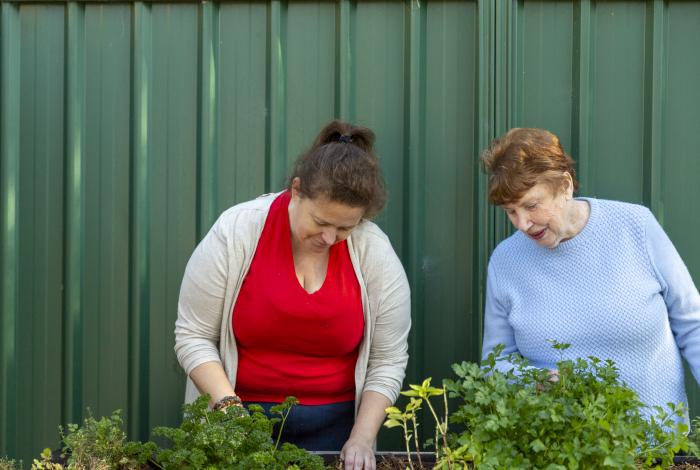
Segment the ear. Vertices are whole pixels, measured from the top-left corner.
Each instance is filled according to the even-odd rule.
[[[299,194],[300,189],[301,181],[299,177],[295,177],[292,181],[291,188],[291,193],[292,197],[300,197],[300,192]]]
[[[573,197],[574,186],[572,177],[569,172],[564,172],[563,174],[562,189],[564,194],[569,199]]]

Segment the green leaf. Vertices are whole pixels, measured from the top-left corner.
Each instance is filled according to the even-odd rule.
[[[530,444],[530,448],[535,452],[540,452],[546,450],[546,447],[540,439],[534,439]]]

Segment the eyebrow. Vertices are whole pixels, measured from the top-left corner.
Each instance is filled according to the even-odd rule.
[[[521,201],[501,206],[502,208],[507,210],[508,209],[514,206],[524,207],[525,206],[530,205],[534,203],[539,201],[539,196],[532,196],[528,198]]]
[[[320,218],[315,215],[312,214],[312,217],[317,224],[324,225],[322,224],[329,225],[334,225],[336,228],[341,229],[349,230],[357,226],[357,224],[350,226],[335,226],[335,225]]]

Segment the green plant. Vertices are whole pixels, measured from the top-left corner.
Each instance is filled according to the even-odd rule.
[[[52,462],[52,452],[50,448],[45,448],[40,455],[40,459],[34,459],[31,468],[33,470],[63,470],[66,468],[61,464]]]
[[[414,442],[419,468],[422,468],[418,429],[417,414],[425,402],[435,422],[435,438],[426,443],[435,445],[436,462],[443,462],[449,469],[453,468],[453,461],[447,440],[448,432],[448,407],[446,395],[444,389],[431,386],[432,378],[428,378],[419,385],[409,385],[409,390],[401,392],[402,395],[409,397],[409,401],[404,410],[394,407],[390,407],[385,410],[388,418],[384,424],[387,428],[401,426],[404,432],[405,447],[410,469],[414,468],[411,456],[411,437]],[[444,400],[444,417],[439,417],[429,398],[435,396],[442,396]]]
[[[17,462],[16,460],[7,458],[8,457],[3,457],[1,458],[0,459],[0,470],[14,470],[21,469],[22,465],[21,461]]]
[[[465,468],[472,466],[481,469],[498,469],[539,468],[549,470],[567,470],[601,468],[658,468],[672,466],[674,454],[679,451],[695,453],[698,447],[687,437],[688,427],[680,418],[687,412],[683,406],[670,404],[668,410],[658,407],[648,410],[632,390],[620,382],[618,372],[613,362],[590,357],[586,359],[560,360],[557,364],[558,373],[532,367],[520,356],[499,357],[504,347],[500,346],[481,365],[465,362],[453,365],[457,380],[444,380],[444,389],[457,405],[446,421],[439,419],[429,399],[441,393],[442,389],[432,388],[429,380],[402,393],[410,396],[411,400],[404,410],[394,407],[388,409],[387,427],[403,427],[407,452],[412,439],[418,451],[416,414],[422,404],[426,403],[435,422],[437,463],[435,469]],[[496,363],[507,359],[514,366],[507,374],[497,370]],[[563,352],[570,345],[553,341],[553,348]],[[447,433],[447,420],[452,428]]]
[[[679,421],[686,411],[682,406],[669,404],[669,412],[657,406],[645,417],[645,408],[634,391],[620,382],[618,372],[613,362],[592,357],[587,359],[561,360],[557,363],[558,380],[553,380],[549,370],[531,367],[519,356],[497,357],[503,351],[501,346],[484,361],[483,367],[467,362],[452,366],[459,379],[444,382],[449,394],[462,402],[451,418],[451,422],[462,427],[462,431],[453,437],[455,444],[481,468],[546,468],[551,469],[606,468],[645,468],[672,465],[675,452],[688,450],[687,426]],[[507,374],[496,370],[496,362],[506,359],[515,366]],[[554,342],[553,348],[564,351],[569,345]]]
[[[212,411],[208,409],[209,396],[204,395],[184,407],[184,419],[179,428],[159,427],[154,429],[154,435],[165,437],[173,444],[169,449],[159,449],[156,460],[163,469],[216,469],[220,468],[254,470],[259,469],[320,470],[324,468],[322,459],[292,445],[285,443],[278,447],[279,433],[274,444],[272,437],[274,424],[285,420],[296,399],[290,398],[270,411],[282,417],[271,419],[265,417],[260,406],[252,406],[247,410],[241,407],[230,407],[223,411]]]
[[[690,448],[690,453],[696,457],[700,458],[700,415],[693,420],[691,427],[691,432],[689,436],[691,449]]]
[[[110,417],[94,418],[88,408],[88,415],[84,420],[82,426],[75,424],[68,424],[66,428],[59,428],[61,438],[65,445],[64,454],[67,458],[67,469],[88,469],[92,470],[111,469],[125,470],[130,469],[139,469],[148,461],[156,450],[155,444],[150,442],[144,443],[128,441],[125,433],[122,429],[123,423],[120,410],[115,411]]]

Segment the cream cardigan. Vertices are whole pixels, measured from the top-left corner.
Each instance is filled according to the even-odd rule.
[[[249,268],[271,204],[278,194],[268,194],[230,208],[222,214],[195,250],[187,265],[181,287],[178,305],[178,316],[175,326],[175,350],[179,362],[188,376],[194,368],[206,362],[216,361],[221,363],[235,389],[238,354],[231,326],[233,308],[243,281]],[[410,290],[404,270],[387,237],[374,223],[366,220],[355,228],[348,239],[349,253],[361,288],[364,317],[364,331],[355,371],[356,396],[355,404],[357,412],[363,390],[382,393],[393,403],[399,394],[408,358],[407,339],[410,327]],[[200,394],[189,377],[186,388],[185,403],[192,401]]]

